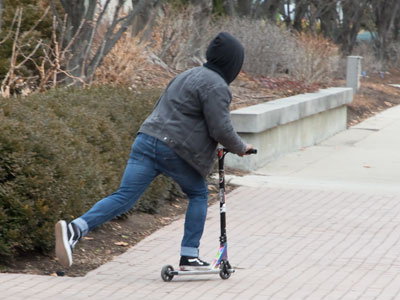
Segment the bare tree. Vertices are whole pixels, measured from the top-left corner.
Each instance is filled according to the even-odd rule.
[[[357,36],[361,28],[362,23],[365,23],[366,12],[369,6],[370,0],[361,0],[355,1],[347,0],[342,2],[342,8],[343,16],[339,23],[339,27],[335,35],[332,36],[334,41],[340,44],[343,52],[347,55],[351,53],[357,40]]]
[[[193,7],[194,12],[193,17],[193,22],[195,23],[193,27],[198,30],[193,30],[189,38],[189,43],[191,46],[191,52],[193,56],[198,57],[202,57],[201,51],[203,44],[203,39],[209,19],[211,15],[212,7],[212,0],[191,0],[191,4]]]
[[[252,9],[252,1],[250,0],[237,0],[237,11],[238,15],[242,17],[246,17],[250,16]]]
[[[295,10],[293,24],[294,29],[300,32],[304,29],[302,27],[303,19],[305,18],[308,8],[309,5],[308,0],[295,0]]]
[[[23,8],[17,7],[11,26],[7,35],[0,43],[0,45],[10,38],[13,38],[10,61],[8,71],[2,80],[0,88],[1,94],[4,97],[9,97],[18,84],[23,84],[26,79],[18,73],[25,65],[28,61],[32,61],[32,58],[38,51],[42,47],[43,43],[41,39],[37,41],[30,39],[32,33],[48,14],[49,8],[45,10],[40,19],[27,31],[21,33],[21,28],[23,12]],[[36,45],[31,49],[27,51],[30,53],[26,53],[26,45],[30,45],[31,43]]]
[[[324,35],[325,36],[335,40],[338,33],[338,28],[341,21],[338,11],[338,1],[327,1],[323,3],[318,3],[318,13],[316,16],[320,21],[321,30]]]
[[[267,16],[267,18],[273,21],[275,21],[276,16],[282,6],[283,1],[281,0],[266,0],[268,1],[263,1],[260,7],[260,10],[261,16]]]
[[[290,28],[292,25],[292,15],[295,10],[295,9],[292,8],[292,2],[291,0],[287,0],[282,2],[281,1],[279,9],[281,16],[286,24],[287,28]]]
[[[202,61],[204,56],[203,52],[204,48],[204,44],[206,36],[207,28],[212,9],[212,0],[191,0],[189,9],[190,15],[189,24],[187,25],[190,30],[188,34],[188,38],[185,44],[180,45],[180,50],[177,56],[176,61],[178,62],[176,66],[177,69],[184,69],[191,66],[200,64]]]
[[[61,21],[61,12],[67,15],[67,23],[64,31],[60,26],[59,31],[63,32],[64,46],[68,44],[76,37],[70,49],[68,64],[64,66],[69,73],[74,77],[79,78],[88,83],[91,81],[96,69],[101,63],[103,59],[110,51],[130,25],[137,14],[148,4],[150,0],[131,1],[133,9],[124,14],[123,8],[128,0],[105,0],[103,5],[97,0],[89,0],[85,1],[77,0],[60,0],[62,12],[57,11],[55,0],[49,0],[54,14],[58,20],[58,24],[63,24]],[[117,3],[109,21],[107,18],[112,2]],[[71,77],[66,77],[67,81],[71,81]]]
[[[393,39],[396,41],[400,41],[400,14],[398,14],[397,18],[395,20],[393,28]]]
[[[226,11],[228,16],[232,17],[235,16],[235,7],[234,0],[228,0],[224,1],[225,12]]]
[[[2,23],[3,7],[3,0],[0,0],[0,35],[2,31]]]
[[[159,7],[160,1],[148,1],[142,6],[141,10],[137,13],[133,19],[131,29],[132,38],[140,34],[141,34],[141,40],[147,40],[150,38],[157,12],[157,8]],[[139,0],[132,0],[135,6],[138,4]]]
[[[307,18],[310,30],[313,32],[321,31],[325,37],[329,38],[340,45],[345,54],[351,53],[356,41],[357,35],[360,30],[363,23],[365,23],[366,13],[368,10],[370,4],[370,0],[328,0],[324,1],[314,0],[295,0],[295,14],[293,23],[293,27],[299,32],[303,31],[302,24],[302,19]],[[317,29],[318,24],[321,26]]]
[[[396,26],[395,22],[400,12],[400,2],[397,0],[373,0],[372,3],[373,10],[375,13],[375,17],[376,33],[375,44],[377,51],[378,59],[382,61],[388,59],[388,50],[390,47],[394,37],[391,37],[393,31]]]

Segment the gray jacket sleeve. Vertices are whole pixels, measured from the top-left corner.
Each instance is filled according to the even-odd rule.
[[[216,141],[218,142],[235,154],[243,154],[246,150],[246,145],[234,130],[232,124],[230,116],[229,106],[232,98],[228,88],[220,86],[206,92],[208,95],[203,100],[203,113],[206,121],[210,136]]]

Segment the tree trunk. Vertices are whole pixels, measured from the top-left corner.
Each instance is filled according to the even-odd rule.
[[[63,47],[69,47],[69,53],[68,62],[65,68],[68,74],[65,78],[66,83],[79,83],[83,82],[90,83],[97,67],[101,64],[103,59],[111,50],[118,41],[122,35],[128,28],[136,14],[143,9],[150,0],[139,0],[132,10],[123,16],[120,13],[126,0],[118,0],[114,13],[106,29],[104,34],[99,35],[99,26],[104,23],[105,19],[111,0],[107,0],[99,10],[97,0],[90,0],[86,1],[76,0],[60,0],[63,9],[67,17],[67,22],[64,37]],[[54,0],[49,0],[53,11],[59,21],[59,29],[63,26],[54,4]],[[74,77],[81,79],[76,81]]]
[[[337,35],[339,18],[338,16],[337,9],[335,1],[333,3],[327,4],[325,8],[320,7],[319,12],[320,12],[318,18],[319,16],[321,26],[321,30],[324,36],[333,40],[337,40]]]
[[[397,18],[395,20],[393,28],[393,40],[397,42],[400,41],[400,14],[398,14]]]
[[[308,9],[309,3],[309,1],[307,0],[296,0],[295,3],[295,14],[294,19],[293,26],[296,31],[300,32],[304,29],[302,27],[302,22],[306,15]]]
[[[192,12],[191,22],[189,26],[190,31],[186,47],[182,47],[182,51],[178,54],[176,59],[177,63],[177,69],[185,69],[195,65],[199,65],[202,61],[204,57],[203,51],[204,49],[205,35],[207,27],[212,10],[212,0],[192,0],[191,4]]]
[[[291,2],[290,0],[285,0],[285,1],[280,3],[280,7],[278,9],[280,12],[280,14],[283,18],[284,23],[285,21],[286,27],[286,28],[290,28],[292,24],[291,10],[290,6]],[[277,20],[277,16],[275,12],[274,20],[272,21],[276,22]]]
[[[314,33],[316,30],[316,21],[318,17],[319,13],[319,2],[314,0],[310,0],[309,10],[308,11],[308,15],[309,27],[310,31]]]
[[[235,16],[235,9],[234,0],[227,0],[225,1],[224,2],[224,7],[226,12],[228,16],[232,17]]]
[[[393,40],[394,39],[390,39],[390,35],[394,27],[394,23],[397,17],[400,10],[400,4],[398,0],[377,0],[373,4],[376,6],[374,7],[375,13],[375,22],[377,30],[377,37],[375,41],[375,45],[377,50],[378,55],[378,59],[383,62],[388,59],[388,51]]]
[[[142,33],[141,40],[147,40],[150,38],[154,21],[158,6],[160,2],[157,0],[156,2],[147,2],[140,11],[138,11],[136,16],[133,18],[131,30],[131,35],[134,37]],[[138,4],[139,0],[132,0],[132,4],[134,7]]]
[[[263,15],[263,16],[267,16],[268,19],[275,23],[277,14],[283,2],[282,0],[265,0],[261,5],[261,11]]]
[[[239,16],[242,17],[246,17],[250,16],[251,12],[252,2],[251,0],[238,0],[237,3],[237,11]]]
[[[2,27],[2,23],[3,7],[3,0],[0,0],[0,35],[1,37]]]

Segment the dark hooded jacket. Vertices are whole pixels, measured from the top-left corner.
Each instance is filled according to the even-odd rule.
[[[219,143],[226,147],[232,152],[238,154],[243,154],[246,149],[246,145],[234,130],[231,122],[229,108],[232,97],[228,85],[236,78],[240,71],[244,60],[244,50],[239,41],[229,34],[224,32],[217,35],[209,44],[206,54],[207,62],[202,66],[188,70],[180,74],[171,81],[157,103],[153,111],[144,122],[139,131],[154,137],[169,145],[176,153],[193,167],[204,177],[211,171],[216,157],[216,149]]]
[[[244,51],[243,47],[240,42],[228,33],[222,32],[215,37],[211,42],[206,52],[206,57],[207,61],[204,66],[216,72],[223,77],[227,84],[229,85],[237,76],[239,74],[243,64],[244,58]]]

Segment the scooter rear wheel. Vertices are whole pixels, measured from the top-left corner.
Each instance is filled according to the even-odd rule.
[[[172,280],[174,276],[170,273],[175,270],[173,268],[171,265],[166,265],[162,268],[161,273],[161,279],[162,277],[163,281],[168,282]]]

